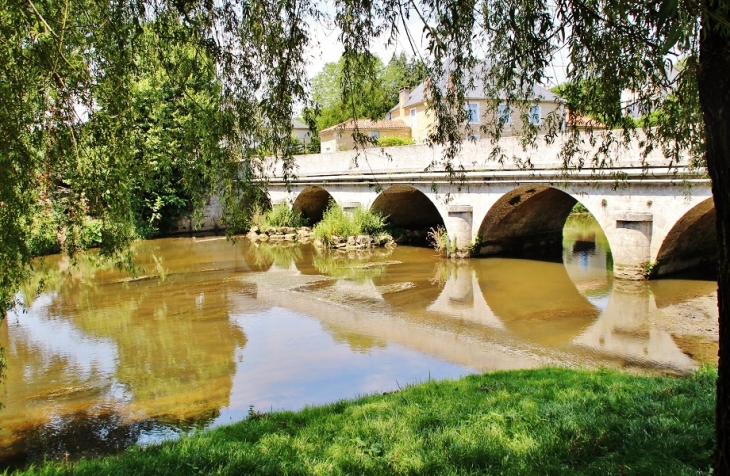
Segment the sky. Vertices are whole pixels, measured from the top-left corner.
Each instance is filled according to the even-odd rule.
[[[314,35],[310,55],[311,60],[307,69],[309,78],[311,78],[321,71],[326,63],[338,61],[343,52],[343,48],[338,38],[340,30],[317,22],[311,29]],[[384,39],[373,40],[372,47],[372,52],[378,56],[382,60],[387,63],[393,54],[399,53],[404,51],[410,57],[415,55],[409,44],[404,45],[400,39],[397,45],[386,46]],[[420,29],[414,20],[409,20],[409,29],[413,32],[420,32]],[[416,45],[422,53],[425,43],[421,45]]]
[[[343,52],[343,48],[338,39],[339,29],[320,23],[311,25],[311,30],[313,34],[312,45],[310,51],[310,61],[307,70],[310,79],[322,70],[326,63],[338,61]],[[372,44],[372,52],[378,56],[383,62],[387,63],[393,54],[404,52],[411,58],[415,53],[405,37],[400,35],[395,45],[386,46],[385,39],[374,40]],[[548,73],[553,79],[550,83],[543,86],[551,87],[565,81],[566,75],[565,71],[566,63],[561,51],[559,52]],[[425,54],[426,40],[420,35],[423,29],[421,21],[412,17],[406,23],[419,54]]]

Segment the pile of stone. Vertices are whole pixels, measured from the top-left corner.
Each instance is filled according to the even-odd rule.
[[[310,243],[313,237],[311,228],[306,226],[298,228],[286,227],[270,227],[262,231],[258,226],[254,226],[248,231],[247,238],[253,242],[269,242],[274,243],[291,242]]]
[[[253,242],[286,243],[292,243],[296,242],[304,244],[312,242],[313,238],[312,228],[308,227],[293,228],[291,227],[270,227],[265,230],[261,230],[258,226],[253,226],[249,231],[246,237]],[[368,235],[363,235],[343,237],[335,236],[332,239],[329,248],[346,251],[366,249],[380,247],[395,246],[396,244],[393,238],[387,234],[381,234],[376,236]],[[327,248],[328,246],[320,240],[314,240],[313,244],[320,248]]]
[[[331,244],[328,246],[320,240],[316,240],[312,243],[319,248],[329,248],[346,251],[359,250],[380,247],[391,247],[397,245],[389,234],[381,234],[376,236],[370,235],[363,235],[343,237],[337,236],[333,236],[331,240]]]

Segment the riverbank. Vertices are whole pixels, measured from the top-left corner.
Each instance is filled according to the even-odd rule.
[[[259,413],[253,408],[245,421],[156,446],[132,449],[117,456],[65,464],[56,462],[28,470],[25,474],[319,474],[693,474],[707,473],[711,465],[714,431],[714,369],[706,368],[687,376],[641,376],[613,370],[572,370],[559,367],[468,376],[456,381],[425,382],[390,393],[291,412]]]

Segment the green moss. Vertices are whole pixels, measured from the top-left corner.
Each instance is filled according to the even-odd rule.
[[[52,463],[30,470],[26,474],[376,474],[517,474],[700,474],[709,471],[713,446],[714,393],[715,369],[703,369],[689,376],[641,376],[610,370],[568,370],[560,367],[469,376],[456,381],[431,382],[410,386],[392,394],[372,396],[299,411],[258,414],[242,422],[160,445],[130,450],[118,456],[95,460],[85,460],[66,466]]]

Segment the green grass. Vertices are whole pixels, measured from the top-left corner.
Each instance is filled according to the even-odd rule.
[[[297,228],[306,225],[306,220],[298,210],[290,208],[288,204],[283,203],[275,205],[272,209],[264,210],[259,207],[254,207],[252,212],[251,221],[254,225],[258,226],[261,231],[265,231],[269,227],[279,228],[280,227],[286,227]]]
[[[386,218],[377,213],[362,208],[358,208],[352,213],[345,212],[340,206],[335,203],[331,203],[329,207],[325,212],[321,221],[316,224],[312,230],[315,238],[320,240],[327,245],[331,245],[333,236],[344,237],[362,235],[372,235],[377,236],[385,233],[386,222]]]
[[[264,475],[415,474],[431,475],[494,474],[521,475],[544,474],[564,475],[579,474],[704,474],[710,469],[713,444],[714,387],[715,369],[705,369],[686,377],[638,376],[611,370],[546,369],[506,372],[469,376],[457,381],[430,382],[408,387],[398,392],[305,409],[299,412],[254,413],[245,421],[157,446],[133,449],[117,456],[68,464],[50,464],[30,470],[27,474],[253,474]]]

